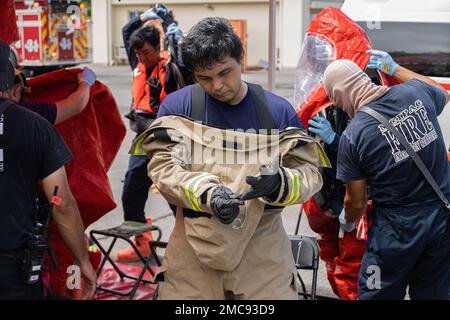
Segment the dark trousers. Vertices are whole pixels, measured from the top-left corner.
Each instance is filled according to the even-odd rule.
[[[144,209],[148,197],[149,189],[152,184],[152,182],[148,176],[147,171],[147,166],[150,160],[145,156],[137,156],[131,155],[129,161],[128,169],[126,173],[125,178],[122,196],[122,202],[124,213],[124,219],[127,221],[132,221],[145,223],[146,221]]]
[[[448,294],[450,282],[450,213],[439,200],[432,202],[400,207],[375,206],[372,216],[372,224],[369,232],[366,252],[363,258],[359,275],[358,298],[362,300],[375,299],[404,299],[408,285],[410,299],[448,299]]]
[[[42,283],[30,285],[23,284],[20,275],[20,258],[12,257],[0,256],[0,300],[43,300],[44,298]]]

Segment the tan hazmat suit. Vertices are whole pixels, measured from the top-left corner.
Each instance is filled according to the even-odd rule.
[[[299,128],[289,128],[281,132],[277,131],[265,134],[221,129],[193,121],[186,117],[170,115],[159,118],[137,139],[130,152],[134,154],[145,154],[149,157],[148,174],[160,192],[169,203],[177,206],[176,220],[158,276],[164,275],[164,281],[160,284],[159,299],[297,299],[297,279],[290,242],[284,229],[280,213],[285,206],[302,203],[322,188],[322,179],[318,167],[329,167],[330,163],[320,145]],[[247,175],[259,176],[261,165],[270,165],[275,157],[281,155],[279,170],[281,178],[280,192],[275,201],[271,202],[264,198],[248,200],[240,209],[238,217],[229,225],[222,224],[210,208],[210,195],[216,186],[224,185],[236,193],[242,193],[250,187],[245,181]]]

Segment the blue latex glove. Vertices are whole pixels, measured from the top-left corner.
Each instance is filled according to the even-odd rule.
[[[177,42],[184,38],[181,30],[176,23],[171,23],[167,28],[166,36],[173,35],[174,35],[175,39]]]
[[[349,225],[346,221],[345,216],[345,212],[343,208],[339,216],[339,221],[341,225],[344,230],[344,231],[348,232],[352,232],[355,228],[356,224],[354,223],[350,223]]]
[[[319,116],[314,117],[308,121],[309,126],[308,130],[313,133],[318,135],[326,144],[331,144],[335,138],[336,134],[333,130],[331,124],[328,120],[323,117]]]
[[[78,74],[78,79],[79,83],[84,82],[90,86],[91,86],[95,83],[96,79],[96,75],[94,71],[86,67]]]
[[[392,76],[395,72],[399,66],[387,52],[376,50],[367,50],[366,53],[371,55],[371,57],[367,66],[367,68],[372,69],[377,69],[383,72]]]
[[[141,15],[141,20],[145,22],[146,21],[154,19],[158,19],[163,20],[158,16],[157,12],[155,12],[154,8],[150,8],[152,9],[148,9],[146,12]]]

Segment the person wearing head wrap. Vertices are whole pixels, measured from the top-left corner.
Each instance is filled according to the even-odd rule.
[[[356,112],[363,106],[377,99],[385,94],[390,89],[385,86],[379,86],[373,83],[367,74],[365,74],[354,62],[347,60],[337,60],[329,65],[325,71],[324,76],[324,84],[327,94],[337,107],[341,108],[351,118],[353,118]]]
[[[374,207],[367,245],[359,276],[358,299],[403,299],[408,285],[410,299],[447,299],[449,285],[450,253],[450,231],[448,211],[400,144],[390,132],[375,119],[360,110],[365,105],[385,116],[405,137],[428,168],[444,193],[448,195],[449,183],[446,148],[437,118],[450,99],[448,93],[432,80],[400,66],[385,52],[369,50],[371,57],[368,66],[390,75],[402,83],[389,88],[372,83],[369,77],[353,62],[346,60],[338,60],[331,63],[325,71],[323,80],[326,93],[335,106],[341,109],[352,119],[342,135],[339,144],[337,166],[337,178],[346,183],[344,223],[353,223],[361,217],[367,206],[367,185],[370,185]]]

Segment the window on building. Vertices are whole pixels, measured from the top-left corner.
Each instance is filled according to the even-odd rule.
[[[129,10],[129,18],[130,20],[138,16],[139,16],[145,12],[142,10]]]

